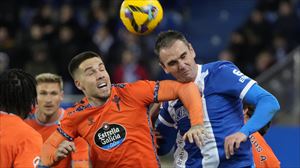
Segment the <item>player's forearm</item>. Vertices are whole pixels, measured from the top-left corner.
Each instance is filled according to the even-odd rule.
[[[167,81],[161,81],[160,84],[159,94],[158,100],[161,101],[173,100],[179,98],[182,102],[186,108],[189,113],[190,117],[191,126],[198,125],[202,125],[203,123],[203,109],[201,97],[198,88],[193,82],[187,83],[179,83],[174,81],[170,81],[166,80]]]
[[[51,166],[55,165],[57,161],[55,156],[57,148],[58,148],[59,144],[65,140],[65,138],[56,131],[46,140],[46,141],[43,145],[41,155],[41,165],[46,166]]]
[[[181,86],[178,93],[180,99],[186,108],[189,113],[190,117],[191,126],[200,125],[198,124],[203,125],[203,110],[202,101],[198,87],[193,83],[186,83]]]
[[[254,85],[248,92],[245,97],[245,101],[248,103],[255,105],[255,110],[253,115],[248,121],[241,129],[240,132],[244,133],[247,136],[257,131],[268,123],[273,117],[280,108],[279,104],[277,100],[274,96],[263,89],[257,85]]]

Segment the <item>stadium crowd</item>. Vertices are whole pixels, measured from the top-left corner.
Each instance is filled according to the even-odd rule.
[[[104,61],[107,65],[108,71],[112,76],[112,82],[130,82],[140,79],[159,79],[159,70],[153,51],[156,32],[145,36],[137,36],[130,33],[124,28],[119,18],[119,9],[122,1],[80,0],[29,0],[23,1],[11,0],[11,1],[0,1],[0,72],[8,68],[22,68],[33,75],[45,72],[56,73],[63,77],[65,84],[65,94],[77,93],[66,67],[72,57],[82,51],[90,50],[102,53]],[[257,5],[246,21],[236,31],[232,32],[229,44],[215,59],[234,61],[243,72],[251,77],[255,77],[275,63],[284,59],[287,54],[300,43],[300,35],[299,2],[295,1],[269,0],[257,1]],[[155,32],[172,28],[184,32],[184,24],[190,20],[189,7],[193,5],[191,1],[182,1],[178,0],[174,2],[161,1],[164,11],[164,20]]]

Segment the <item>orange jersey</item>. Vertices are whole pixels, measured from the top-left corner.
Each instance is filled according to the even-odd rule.
[[[257,132],[256,132],[249,136],[249,137],[252,144],[252,149],[255,166],[258,168],[280,168],[280,162],[275,155],[270,147],[266,142],[262,136]]]
[[[148,115],[148,105],[155,101],[164,101],[181,97],[191,111],[198,112],[199,116],[199,120],[193,124],[199,124],[203,122],[201,100],[198,90],[196,86],[191,90],[184,90],[178,95],[176,86],[180,83],[169,82],[161,82],[145,81],[139,81],[131,84],[119,84],[112,86],[111,95],[104,105],[97,107],[90,105],[86,97],[73,107],[66,110],[68,116],[62,120],[59,130],[60,134],[52,135],[47,141],[43,148],[42,161],[44,164],[51,163],[54,157],[48,153],[52,144],[57,144],[62,141],[62,137],[72,140],[74,137],[81,136],[88,142],[91,148],[91,159],[93,167],[101,168],[108,167],[140,167],[138,168],[148,167],[155,168],[160,166],[159,159],[156,154],[156,150],[154,142],[154,136],[151,129],[151,122]],[[183,84],[179,84],[185,88],[193,88]],[[188,104],[193,102],[192,106]],[[186,94],[190,96],[183,96]]]
[[[42,139],[41,135],[32,128],[25,123],[21,118],[13,114],[8,114],[4,112],[0,111],[0,168],[12,168],[10,167],[18,168],[32,168],[37,166],[39,159],[39,155],[41,151],[42,145]]]
[[[74,140],[74,142],[77,150],[66,158],[62,160],[55,166],[53,167],[58,168],[67,168],[71,167],[72,163],[74,168],[88,167],[89,162],[88,151],[88,144],[83,138],[79,137]],[[30,116],[24,121],[28,124],[33,128],[40,133],[43,139],[44,143],[52,133],[55,132],[58,127],[59,121],[63,119],[66,115],[65,111],[61,108],[59,111],[59,116],[58,120],[52,123],[50,123],[44,124],[38,121],[34,112],[30,114]],[[84,165],[86,166],[81,166]]]

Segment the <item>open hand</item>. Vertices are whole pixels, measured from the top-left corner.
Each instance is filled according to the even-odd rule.
[[[184,140],[188,139],[190,143],[194,143],[195,142],[198,147],[200,147],[204,145],[204,139],[207,138],[211,138],[207,131],[206,131],[202,125],[195,125],[193,126],[184,134],[183,138]]]
[[[247,136],[244,134],[240,132],[239,132],[232,134],[226,137],[225,139],[224,146],[225,154],[227,159],[230,159],[230,156],[234,155],[234,151],[238,149],[239,149],[240,145],[241,142],[245,142],[247,140]]]

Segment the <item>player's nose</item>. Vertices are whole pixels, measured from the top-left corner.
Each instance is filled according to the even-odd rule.
[[[178,61],[178,66],[179,70],[181,70],[185,68],[185,65],[183,61]]]

